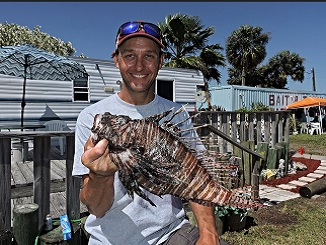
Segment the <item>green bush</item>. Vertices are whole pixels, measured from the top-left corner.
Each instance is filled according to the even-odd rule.
[[[251,106],[251,108],[249,111],[248,109],[244,107],[240,108],[237,110],[235,111],[238,112],[249,112],[266,111],[274,111],[274,109],[263,104],[264,103],[258,102],[252,102],[250,106]]]
[[[247,209],[235,208],[236,207],[226,206],[215,206],[214,213],[220,217],[233,215],[240,214],[242,216],[248,215],[247,214]]]

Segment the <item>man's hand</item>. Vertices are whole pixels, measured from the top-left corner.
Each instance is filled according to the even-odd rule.
[[[81,158],[82,163],[88,168],[90,169],[90,171],[97,175],[104,176],[113,176],[116,171],[118,170],[117,166],[113,163],[110,157],[108,146],[108,140],[104,139],[100,141],[95,145],[92,142],[91,138],[89,138],[85,144],[84,147],[84,152]]]
[[[197,240],[196,245],[220,245],[220,243],[219,239],[216,235],[216,234],[209,233],[205,233],[201,235],[199,235],[199,239]]]
[[[218,232],[217,232],[215,223],[214,208],[211,206],[206,206],[190,201],[189,202],[190,206],[196,219],[198,225],[199,231],[199,239],[197,240],[196,245],[220,245]]]
[[[108,148],[108,141],[105,139],[99,141],[95,146],[92,142],[90,137],[84,145],[84,152],[81,158],[82,163],[90,170],[89,174],[83,175],[83,183],[84,185],[80,193],[80,198],[83,203],[87,206],[89,212],[94,215],[98,217],[103,217],[106,211],[110,209],[113,203],[114,197],[114,174],[118,169],[117,167],[111,160]]]

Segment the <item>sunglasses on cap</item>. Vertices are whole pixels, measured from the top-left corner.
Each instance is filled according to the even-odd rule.
[[[160,46],[164,47],[162,43],[162,37],[160,28],[157,25],[147,22],[133,21],[135,22],[128,22],[121,25],[118,30],[116,38],[116,45],[119,46],[122,42],[128,38],[128,35],[135,34],[144,35],[150,37],[160,44]]]
[[[146,22],[128,22],[122,25],[121,25],[118,31],[117,35],[126,35],[138,32],[141,30],[144,30],[146,34],[147,33],[156,38],[161,39],[161,31],[159,27],[154,24]]]

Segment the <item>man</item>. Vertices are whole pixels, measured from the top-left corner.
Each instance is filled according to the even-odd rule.
[[[220,244],[215,225],[213,207],[206,207],[190,201],[190,205],[198,223],[199,229],[192,227],[186,219],[181,200],[171,195],[165,195],[161,198],[146,191],[147,196],[155,203],[156,207],[152,206],[146,201],[136,195],[132,199],[127,193],[119,179],[116,165],[111,160],[106,140],[102,140],[94,146],[89,138],[95,114],[108,111],[112,114],[121,115],[127,115],[134,119],[139,119],[168,110],[173,107],[179,109],[180,105],[154,94],[155,88],[155,81],[159,70],[162,66],[164,58],[161,48],[164,48],[160,29],[154,24],[143,22],[129,22],[124,24],[119,28],[116,39],[116,48],[112,55],[116,66],[120,71],[123,82],[121,91],[86,108],[79,115],[76,126],[76,149],[73,175],[83,176],[83,187],[80,194],[81,201],[86,205],[90,213],[85,226],[90,235],[89,244],[119,244],[123,245],[164,244],[194,244],[201,245]],[[180,122],[189,115],[185,113],[177,115],[174,122]],[[188,119],[188,123],[182,123],[181,128],[191,127]]]

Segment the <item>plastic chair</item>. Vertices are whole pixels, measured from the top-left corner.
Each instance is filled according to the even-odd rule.
[[[46,132],[47,131],[64,131],[64,130],[67,126],[65,122],[61,120],[52,120],[44,123]],[[64,138],[63,136],[59,136],[57,137],[50,137],[52,138],[51,140],[52,142],[52,139],[57,139],[59,142],[60,152],[62,156],[64,153]]]
[[[309,129],[306,122],[303,122],[301,123],[300,134],[305,133],[309,134],[307,133],[309,133]]]
[[[320,123],[311,123],[310,134],[313,135],[314,133],[315,130],[317,135],[319,133],[321,136],[322,132],[321,128]]]

